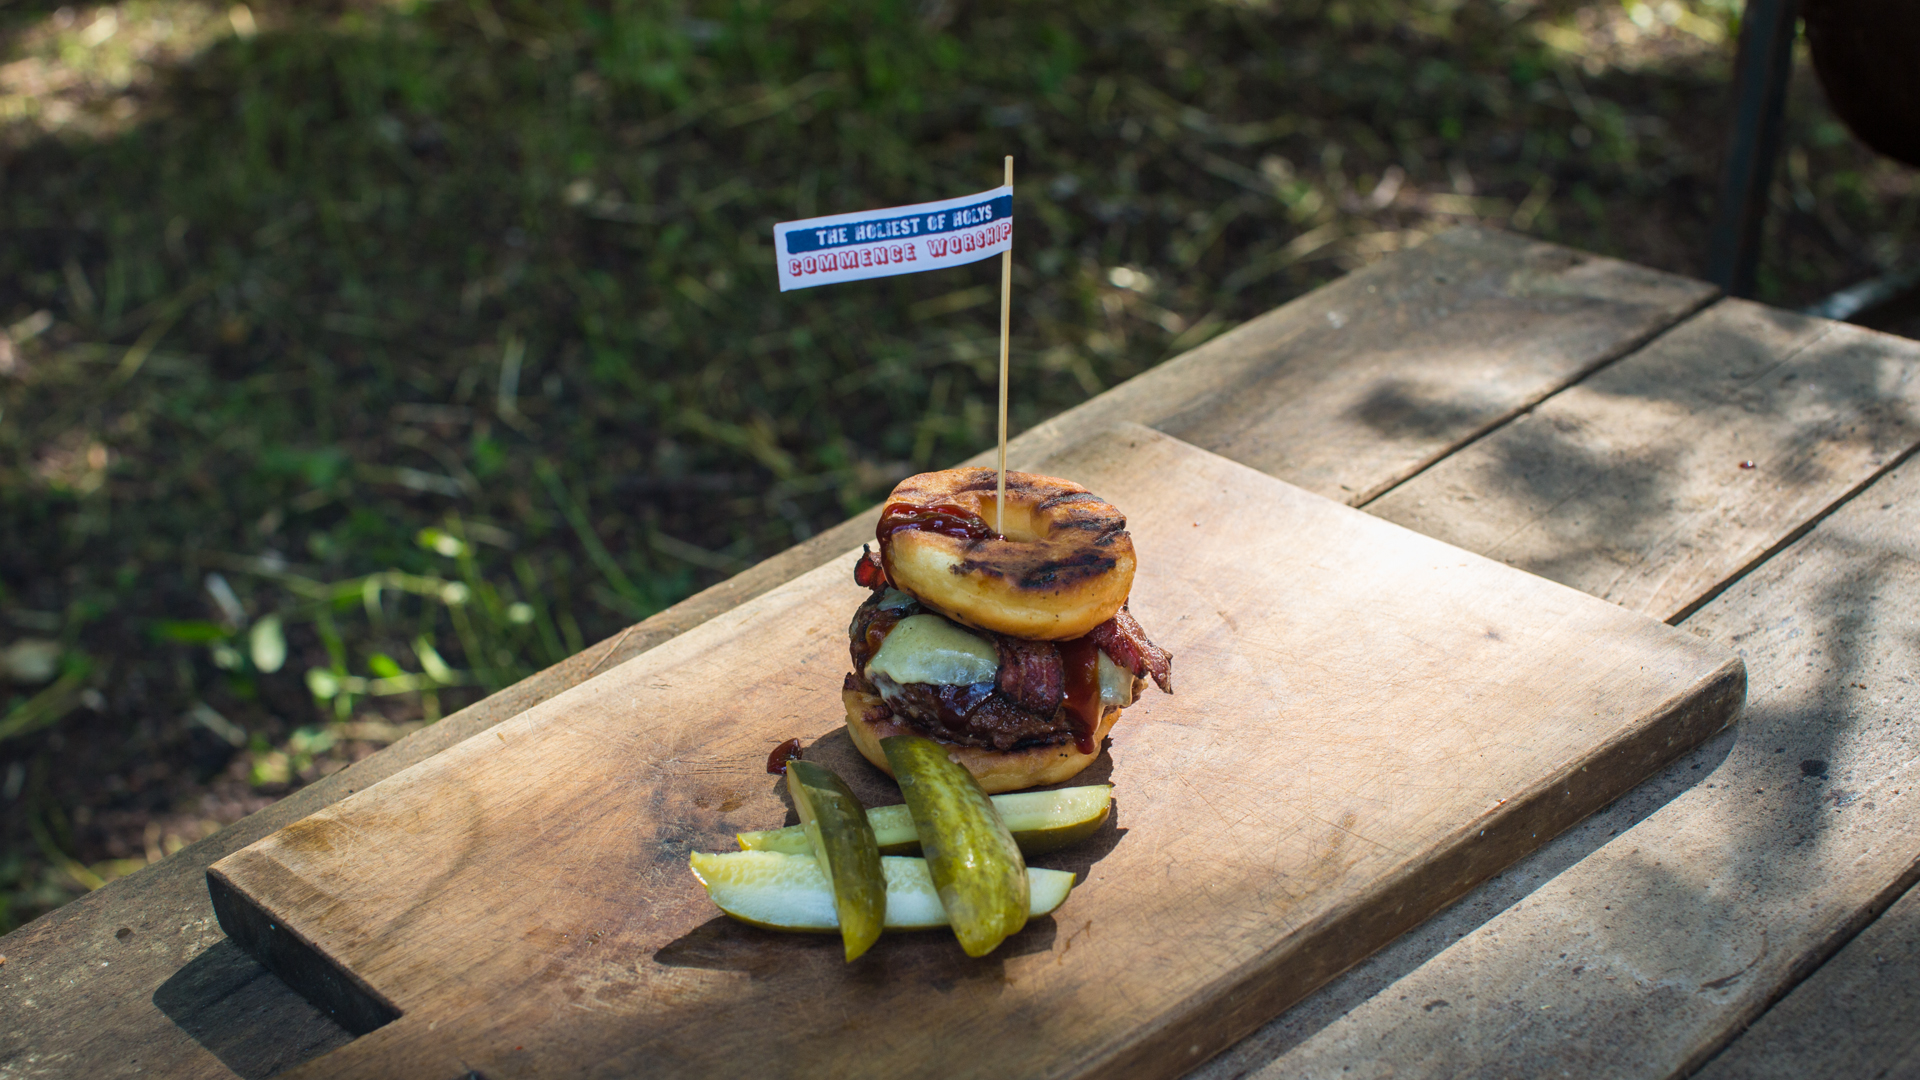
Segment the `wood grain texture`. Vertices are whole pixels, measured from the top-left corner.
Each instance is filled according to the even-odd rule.
[[[1771,1009],[1696,1076],[1701,1080],[1797,1080],[1808,1077],[1912,1078],[1920,1075],[1920,886],[1908,892],[1787,997]]]
[[[857,518],[586,649],[579,654],[418,732],[127,878],[117,880],[0,939],[0,1077],[19,1078],[90,1076],[264,1077],[347,1042],[352,1036],[224,938],[209,902],[205,871],[213,861],[506,719],[844,551],[859,531],[871,535],[872,522]]]
[[[1021,435],[1009,450],[1019,468],[1118,420],[1171,423],[1190,438],[1202,438],[1208,401],[1225,400],[1268,379],[1286,384],[1287,409],[1237,419],[1244,447],[1286,446],[1285,454],[1248,454],[1250,462],[1352,501],[1389,486],[1414,466],[1598,364],[1622,354],[1711,298],[1708,286],[1498,233],[1468,230],[1372,267],[1367,280],[1342,286],[1330,306],[1314,293]],[[208,904],[203,870],[217,859],[502,721],[830,559],[872,533],[871,512],[796,547],[392,746],[128,878],[122,878],[0,940],[0,1066],[22,1076],[258,1076],[347,1037],[224,942]],[[1515,379],[1502,399],[1476,383],[1471,357],[1442,373],[1405,336],[1429,333],[1459,351],[1489,319],[1506,328],[1486,366],[1511,372],[1513,350],[1538,349],[1550,360],[1538,379]],[[1321,442],[1281,428],[1306,416],[1310,431],[1325,423],[1345,424],[1346,436]],[[1399,449],[1356,457],[1348,451],[1369,430]],[[1329,343],[1329,310],[1363,335]],[[1403,309],[1389,315],[1383,296]]]
[[[1049,421],[1022,437],[1027,452],[1043,456],[1116,422],[1138,422],[1337,501],[1361,504],[1441,458],[1468,440],[1643,343],[1710,301],[1716,293],[1708,284],[1491,230],[1469,227],[1445,233],[1413,251],[1350,274]]]
[[[1920,688],[1920,465],[1895,469],[1686,621],[1681,628],[1736,649],[1749,664],[1752,690],[1746,715],[1725,748],[1678,762],[1680,792],[1636,824],[1364,1002],[1243,1076],[1278,1077],[1678,1076],[1698,1067],[1910,886],[1920,868],[1920,765],[1912,723]]]
[[[1920,342],[1727,299],[1636,353],[1555,397],[1367,506],[1368,512],[1662,619],[1681,615],[1920,443]]]
[[[1176,1075],[1728,722],[1739,704],[1743,670],[1729,654],[1643,617],[1409,533],[1138,427],[1050,463],[1097,490],[1133,490],[1130,523],[1142,560],[1133,609],[1181,664],[1180,695],[1144,701],[1120,724],[1104,766],[1118,789],[1117,827],[1066,859],[1087,881],[1057,916],[1036,922],[987,962],[967,961],[945,934],[901,935],[849,967],[832,940],[764,934],[718,918],[684,866],[687,851],[727,849],[733,831],[780,824],[787,812],[763,766],[766,749],[790,735],[808,740],[874,803],[893,789],[851,754],[836,714],[846,615],[860,599],[848,555],[215,865],[212,873],[399,1006],[401,1018],[297,1071],[306,1076],[525,1074],[554,1070],[702,1075]]]

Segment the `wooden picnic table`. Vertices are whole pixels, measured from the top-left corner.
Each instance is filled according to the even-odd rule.
[[[1547,1075],[1628,1076],[1872,1075],[1920,1070],[1920,889],[1920,604],[1920,465],[1903,464],[1920,444],[1920,343],[1718,296],[1704,283],[1491,231],[1463,228],[1337,281],[1044,423],[1012,444],[1014,468],[1123,422],[1134,422],[1364,511],[1666,621],[1738,652],[1750,675],[1745,717],[1191,1072],[1194,1077]],[[217,860],[842,555],[872,533],[871,511],[720,584],[169,857],[0,938],[0,1077],[87,1076],[264,1077],[353,1039],[221,935],[208,900],[205,869]]]

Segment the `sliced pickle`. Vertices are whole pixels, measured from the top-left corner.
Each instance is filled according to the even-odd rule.
[[[734,919],[766,929],[802,932],[831,932],[839,928],[832,889],[813,856],[759,850],[690,855],[691,868],[717,906]],[[881,859],[887,898],[885,924],[887,930],[931,929],[949,925],[925,859],[889,856]],[[1065,902],[1076,876],[1064,871],[1029,868],[1029,917],[1045,916]]]
[[[796,758],[788,763],[787,784],[812,851],[831,883],[847,962],[858,958],[877,940],[883,927],[887,898],[877,845],[862,804],[847,785],[830,769]]]
[[[920,845],[909,811],[903,803],[869,809],[866,814],[882,856],[918,854]],[[742,832],[735,836],[742,849],[782,852],[792,854],[806,854],[812,851],[803,826],[796,825],[772,830]]]
[[[984,956],[1025,925],[1029,905],[1029,880],[1020,850],[970,771],[950,759],[947,748],[920,736],[902,735],[881,739],[881,745],[911,813],[938,896],[964,952],[973,957]]]
[[[993,795],[989,799],[1025,856],[1055,850],[1087,838],[1097,831],[1110,815],[1112,785],[1101,784],[1046,791],[1030,791]],[[920,852],[920,842],[905,804],[871,808],[867,812],[881,855],[912,855]],[[812,850],[802,825],[779,829],[738,833],[736,838],[743,849],[806,854]]]
[[[1027,791],[992,796],[990,801],[1024,854],[1037,854],[1052,851],[1085,839],[1097,831],[1110,816],[1112,784],[1100,784],[1046,791]]]

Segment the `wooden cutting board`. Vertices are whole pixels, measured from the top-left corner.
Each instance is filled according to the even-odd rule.
[[[367,1034],[296,1072],[311,1077],[645,1075],[756,1076],[1172,1076],[1188,1069],[1734,719],[1744,695],[1745,669],[1730,653],[1663,624],[1349,509],[1142,427],[1127,427],[1052,459],[1045,470],[1083,482],[1127,512],[1141,562],[1131,609],[1176,659],[1176,696],[1150,691],[1116,727],[1108,752],[1080,781],[1116,784],[1115,821],[1085,845],[1034,861],[1082,875],[1069,901],[982,960],[967,960],[948,932],[891,935],[851,966],[834,938],[760,932],[720,917],[686,868],[689,851],[733,849],[733,833],[793,821],[764,759],[776,743],[797,736],[873,804],[900,801],[895,787],[850,750],[839,703],[849,615],[866,594],[850,580],[854,552],[220,861],[208,873],[222,927],[287,980]]]

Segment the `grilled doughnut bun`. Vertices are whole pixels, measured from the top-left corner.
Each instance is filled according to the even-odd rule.
[[[892,584],[959,622],[1006,635],[1034,640],[1066,640],[1080,637],[1116,614],[1128,597],[1135,570],[1135,554],[1121,512],[1072,481],[1018,472],[1007,472],[1005,518],[1000,536],[994,534],[996,470],[985,468],[961,468],[915,475],[900,483],[888,499],[878,531],[881,559]]]
[[[968,769],[988,795],[1066,781],[1082,771],[1099,756],[1101,744],[1123,711],[1119,705],[1106,708],[1093,736],[1094,752],[1081,754],[1073,741],[1008,751],[946,743],[950,758]],[[879,740],[901,734],[926,735],[892,714],[880,697],[852,688],[842,689],[849,734],[860,753],[889,776],[893,775]]]

